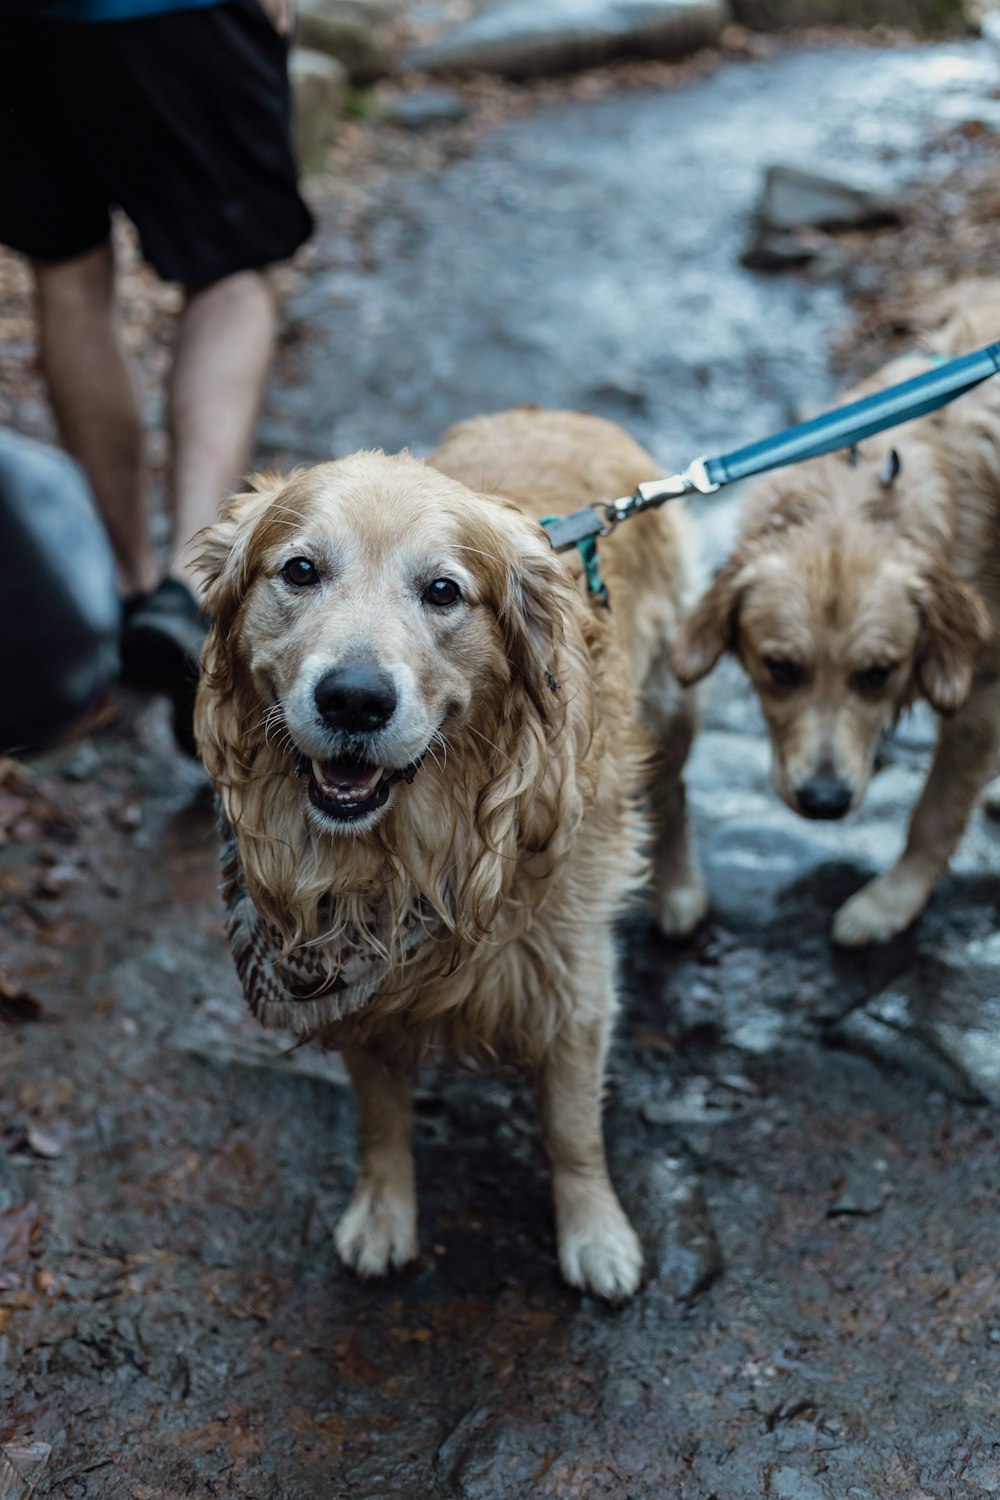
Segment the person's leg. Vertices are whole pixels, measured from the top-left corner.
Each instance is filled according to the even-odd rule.
[[[169,422],[172,458],[171,497],[175,541],[168,572],[198,592],[191,570],[190,543],[195,534],[216,519],[221,505],[233,491],[250,461],[254,433],[274,345],[275,311],[273,294],[265,273],[244,270],[188,294],[180,320],[169,394]]]
[[[115,300],[113,252],[109,241],[74,259],[55,263],[32,262],[37,298],[41,363],[63,444],[85,469],[106,527],[119,571],[121,587],[126,595],[152,587],[157,575],[150,543],[145,497],[145,471],[142,412],[134,374],[122,340]]]
[[[264,272],[240,271],[187,294],[180,320],[169,386],[168,419],[171,453],[170,497],[173,526],[173,549],[165,578],[128,615],[121,645],[123,671],[131,684],[166,693],[172,700],[174,734],[181,749],[194,756],[193,712],[205,623],[198,610],[198,582],[193,573],[190,542],[201,529],[214,521],[248,463],[274,341],[275,311],[271,288]]]

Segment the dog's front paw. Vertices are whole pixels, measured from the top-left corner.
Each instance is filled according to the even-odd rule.
[[[855,947],[888,941],[909,927],[921,913],[930,893],[925,880],[901,879],[891,871],[871,881],[844,904],[835,915],[832,932],[834,942],[840,946]]]
[[[613,1303],[619,1303],[630,1299],[639,1287],[643,1263],[642,1250],[637,1236],[623,1210],[612,1193],[585,1210],[581,1207],[560,1217],[558,1240],[560,1266],[565,1280],[571,1285]]]
[[[708,893],[701,876],[697,875],[686,884],[663,890],[658,899],[656,915],[658,928],[667,939],[681,939],[690,935],[704,918],[708,910]]]
[[[337,1225],[334,1235],[335,1246],[342,1263],[362,1277],[380,1276],[406,1264],[418,1255],[415,1200],[414,1195],[358,1182],[348,1208]]]

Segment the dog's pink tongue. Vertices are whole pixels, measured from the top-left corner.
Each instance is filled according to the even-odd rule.
[[[350,793],[362,797],[370,795],[382,774],[381,768],[364,767],[352,762],[340,762],[333,761],[315,765],[319,774],[318,779],[331,791],[343,794]]]

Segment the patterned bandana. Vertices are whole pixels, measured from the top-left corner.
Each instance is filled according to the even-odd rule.
[[[384,955],[371,947],[365,935],[356,929],[346,929],[335,952],[324,946],[303,946],[288,955],[279,929],[260,914],[248,892],[235,834],[220,815],[222,888],[226,909],[226,927],[235,964],[250,1011],[267,1028],[289,1028],[305,1036],[361,1010],[389,977],[390,964]],[[400,963],[409,960],[424,943],[439,934],[441,924],[424,902],[410,907],[401,920]]]

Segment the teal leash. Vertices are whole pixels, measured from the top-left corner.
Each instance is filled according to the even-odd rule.
[[[605,608],[610,608],[610,600],[608,590],[602,575],[597,545],[597,533],[580,538],[575,544],[582,560],[587,590],[594,602]],[[562,518],[556,517],[546,517],[539,523],[547,530]]]
[[[608,602],[596,554],[596,540],[633,515],[689,494],[710,495],[729,483],[855,445],[870,436],[932,412],[1000,372],[1000,341],[957,359],[935,360],[932,368],[921,375],[788,428],[758,442],[719,456],[697,458],[678,474],[639,484],[631,495],[604,504],[587,506],[566,516],[549,517],[541,522],[556,552],[575,546],[581,550],[589,591],[604,603]]]

